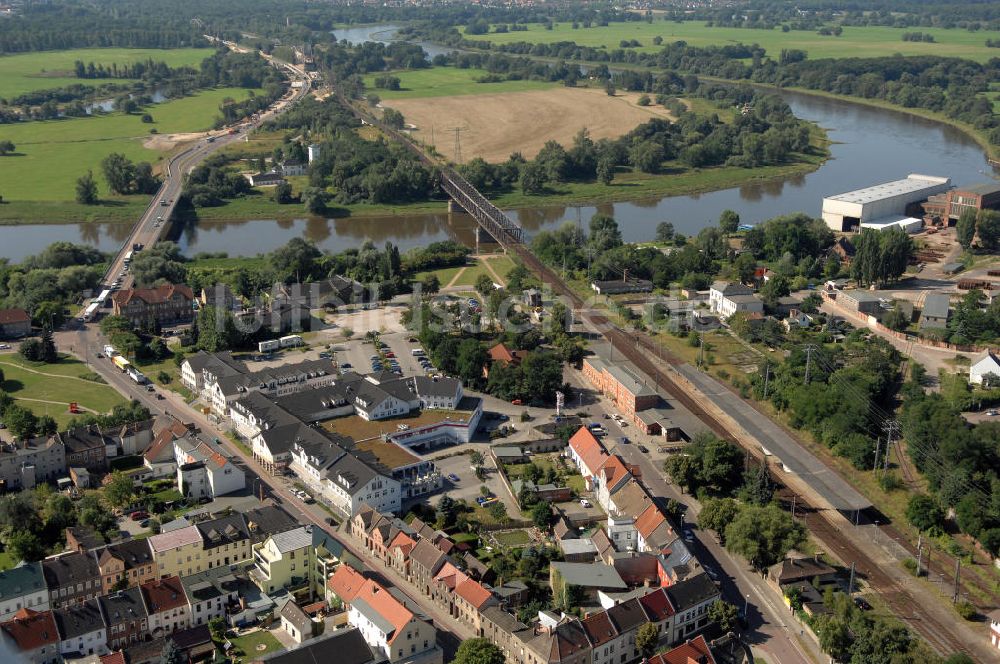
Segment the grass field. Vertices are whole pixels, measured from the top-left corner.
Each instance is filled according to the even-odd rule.
[[[235,648],[243,652],[245,661],[253,661],[268,653],[282,650],[282,645],[270,632],[262,630],[229,639]],[[259,650],[258,646],[265,646]]]
[[[374,79],[382,74],[365,76],[364,82],[367,90],[385,99],[438,97],[474,94],[492,94],[550,89],[558,84],[549,82],[525,80],[517,80],[492,83],[479,83],[475,79],[488,75],[487,71],[480,69],[463,69],[451,67],[435,67],[426,69],[391,72],[390,74],[399,78],[401,83],[401,89],[397,91],[375,88]]]
[[[10,98],[32,91],[66,86],[79,83],[93,85],[104,83],[127,83],[130,79],[105,79],[93,80],[76,78],[74,74],[74,64],[78,59],[86,64],[91,62],[108,66],[115,64],[121,65],[130,64],[150,59],[165,62],[172,67],[187,65],[197,66],[200,62],[212,54],[212,49],[202,48],[162,49],[92,48],[0,56],[0,89],[2,96]]]
[[[160,134],[200,131],[211,128],[224,98],[245,99],[249,91],[232,88],[208,90],[193,96],[153,105],[146,109],[154,118],[154,125],[143,124],[139,115],[112,114],[95,117],[23,123],[6,127],[1,136],[15,142],[17,153],[0,158],[0,192],[9,203],[0,207],[0,221],[17,221],[22,214],[35,221],[59,221],[63,219],[40,219],[34,202],[43,202],[64,215],[76,210],[76,220],[92,218],[107,220],[106,209],[132,206],[142,210],[149,197],[111,197],[100,171],[100,161],[111,152],[120,152],[133,159],[155,162],[163,157],[163,153],[143,147],[143,139],[148,137],[150,128],[156,128]],[[73,203],[75,180],[89,169],[94,171],[99,183],[100,196],[107,201],[102,206],[80,206]]]
[[[635,50],[642,52],[657,52],[662,46],[653,45],[653,38],[660,35],[665,43],[682,40],[693,46],[722,45],[740,43],[749,44],[758,43],[771,56],[776,58],[782,49],[800,49],[806,51],[811,59],[846,57],[877,57],[900,53],[906,55],[935,55],[966,58],[982,62],[996,56],[996,50],[985,47],[986,39],[1000,39],[1000,32],[971,32],[959,29],[864,27],[844,26],[841,37],[823,36],[811,31],[791,31],[709,27],[701,22],[680,23],[656,21],[652,23],[637,22],[613,23],[607,26],[575,29],[568,23],[559,23],[550,31],[538,24],[529,24],[529,31],[467,36],[473,40],[486,40],[496,43],[511,43],[515,42],[546,43],[572,41],[584,46],[618,49],[622,40],[637,39],[643,45]],[[902,42],[902,34],[908,31],[918,31],[935,36],[935,43]]]
[[[526,530],[510,530],[491,533],[490,537],[496,541],[497,543],[505,548],[516,548],[526,546],[532,542],[532,537]]]
[[[29,409],[37,415],[49,415],[55,418],[60,427],[65,426],[73,416],[68,411],[68,402],[77,401],[81,407],[101,413],[108,412],[117,404],[124,403],[124,399],[110,386],[83,379],[83,375],[90,373],[89,367],[78,360],[64,355],[58,364],[29,363],[16,354],[6,354],[0,357],[0,369],[4,373],[3,390],[19,401],[19,405]]]

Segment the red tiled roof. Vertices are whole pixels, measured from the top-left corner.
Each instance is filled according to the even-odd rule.
[[[127,664],[125,657],[122,651],[117,651],[109,654],[100,656],[100,660],[101,664]]]
[[[12,619],[2,624],[2,629],[16,644],[21,651],[32,651],[45,645],[58,643],[60,641],[52,611],[39,612],[26,608],[22,608],[14,614]]]
[[[26,322],[30,323],[31,318],[25,310],[18,308],[12,308],[10,309],[0,309],[0,324],[4,325],[14,323],[21,323]]]
[[[346,564],[341,564],[327,583],[328,588],[344,602],[349,604],[357,595],[365,581],[363,575],[352,567]]]
[[[499,343],[489,349],[488,353],[491,360],[495,362],[518,364],[526,355],[526,351],[516,350],[512,351],[506,347],[504,343]]]
[[[649,664],[717,664],[704,637],[700,635],[695,638],[684,643],[667,652],[655,656],[649,660]]]
[[[471,579],[467,578],[458,585],[455,590],[456,594],[464,599],[475,608],[480,609],[493,596],[482,585]]]
[[[592,474],[597,472],[607,455],[601,444],[593,434],[585,427],[581,427],[569,440],[569,445],[581,459],[584,465]]]
[[[628,469],[622,461],[617,455],[612,455],[605,460],[599,470],[605,474],[606,487],[612,488],[630,474]]]
[[[180,580],[176,575],[167,578],[148,582],[140,586],[150,614],[157,613],[181,607],[187,604],[187,599]]]
[[[639,516],[635,521],[635,529],[645,538],[647,537],[666,520],[664,515],[655,504],[650,504]]]
[[[404,532],[399,532],[391,542],[387,548],[392,549],[398,547],[403,551],[404,555],[408,555],[416,545],[416,542]]]
[[[669,600],[668,596],[663,588],[660,588],[639,598],[639,602],[652,622],[660,622],[674,615],[675,611]]]
[[[190,301],[194,299],[193,293],[190,287],[182,284],[166,284],[153,288],[119,290],[112,294],[113,301],[120,306],[125,306],[134,298],[139,299],[148,304],[157,304],[169,301],[175,293]]]
[[[603,644],[611,640],[617,636],[618,632],[610,620],[606,611],[602,611],[585,618],[582,622],[583,627],[592,643],[595,647]]]
[[[394,597],[383,587],[374,581],[366,580],[355,599],[362,599],[395,628],[392,636],[387,640],[391,645],[403,632],[406,626],[414,616],[401,602]]]
[[[443,581],[449,589],[454,590],[463,581],[469,578],[450,562],[446,562],[435,577],[435,581]]]

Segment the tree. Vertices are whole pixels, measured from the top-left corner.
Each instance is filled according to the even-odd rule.
[[[118,508],[122,508],[128,505],[133,501],[135,493],[134,481],[131,476],[124,474],[119,471],[115,471],[111,474],[111,478],[104,488],[104,494],[105,498],[112,507]]]
[[[397,110],[390,108],[386,108],[383,113],[383,121],[390,127],[398,130],[403,128],[405,124],[404,116]]]
[[[421,286],[422,292],[427,295],[431,295],[439,292],[441,284],[437,274],[429,274],[422,279]]]
[[[486,296],[495,290],[494,283],[491,276],[489,274],[483,273],[475,280],[475,288],[477,292],[484,296]]]
[[[614,178],[616,165],[612,157],[609,155],[602,154],[598,159],[596,165],[596,175],[599,181],[606,186],[610,185]]]
[[[771,308],[776,307],[780,298],[789,295],[790,291],[789,280],[783,275],[778,274],[771,277],[759,290],[759,294],[765,305]]]
[[[698,526],[703,529],[712,530],[719,534],[721,540],[727,524],[734,520],[740,509],[739,505],[733,498],[722,498],[720,499],[708,499],[704,501],[702,509],[698,516]]]
[[[531,507],[531,518],[535,525],[543,530],[547,530],[551,522],[551,507],[549,503],[543,500],[541,500]]]
[[[723,633],[728,633],[733,631],[738,625],[739,612],[736,606],[723,600],[717,600],[708,607],[708,616],[710,621],[715,622]]]
[[[279,204],[286,204],[292,202],[292,189],[290,184],[286,181],[283,181],[276,185],[272,193],[272,197],[275,202]]]
[[[505,658],[501,650],[484,638],[474,638],[463,641],[458,648],[452,660],[452,664],[505,664]]]
[[[161,651],[160,664],[184,664],[189,660],[184,652],[177,647],[172,637],[168,636]]]
[[[995,253],[1000,247],[1000,211],[985,209],[979,212],[977,230],[980,246],[988,252]]]
[[[640,626],[636,633],[635,640],[636,647],[644,658],[649,658],[654,654],[658,645],[660,636],[659,629],[655,623],[647,622]]]
[[[805,540],[804,529],[776,504],[772,503],[766,506],[744,505],[737,516],[725,529],[726,548],[748,560],[755,569],[762,570],[780,561],[788,551],[801,545]]]
[[[111,153],[101,161],[102,171],[111,191],[120,195],[132,193],[136,172],[135,164],[122,153]]]
[[[327,208],[328,195],[321,187],[308,187],[303,194],[303,201],[308,212],[315,215],[321,215],[325,213]]]
[[[8,140],[0,140],[0,156],[5,156],[15,151],[15,145],[12,141]]]
[[[14,531],[8,536],[6,544],[7,548],[17,559],[31,562],[39,560],[45,556],[45,548],[36,534],[29,530],[23,530],[19,529]]]
[[[765,505],[771,502],[773,498],[775,488],[766,465],[762,464],[757,467],[755,471],[748,476],[745,488],[746,498],[748,502],[760,505]]]
[[[39,354],[38,358],[40,362],[53,363],[58,361],[58,353],[54,341],[53,333],[50,326],[50,321],[45,321],[39,341]]]
[[[906,508],[906,517],[909,523],[921,531],[939,529],[944,522],[944,513],[936,499],[925,494],[915,494],[910,499]]]
[[[967,250],[971,247],[976,231],[977,212],[973,209],[969,208],[962,212],[956,224],[956,238],[963,248]]]
[[[92,171],[88,170],[84,175],[77,179],[75,187],[75,194],[76,202],[87,205],[92,205],[98,203],[98,189],[97,184],[93,176]]]
[[[437,524],[439,528],[446,529],[454,526],[457,514],[457,508],[454,499],[447,495],[441,498],[437,508]]]
[[[727,209],[722,212],[719,219],[719,228],[725,233],[729,234],[737,232],[740,222],[740,217],[735,211]]]
[[[7,426],[17,439],[24,440],[31,438],[36,434],[37,426],[37,418],[32,412],[18,405],[12,405],[5,410],[4,415]]]
[[[675,230],[673,224],[667,221],[663,221],[658,223],[656,227],[656,233],[655,237],[656,241],[668,243],[673,241],[675,234]]]
[[[520,185],[523,193],[531,195],[542,193],[545,188],[547,177],[545,169],[536,162],[528,162],[521,168]]]

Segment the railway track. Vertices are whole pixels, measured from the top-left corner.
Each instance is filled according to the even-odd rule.
[[[777,475],[772,477],[782,488],[781,495],[790,506],[794,498],[798,515],[803,514],[805,527],[828,551],[846,564],[853,562],[859,574],[897,616],[910,626],[934,648],[943,654],[958,652],[971,654],[966,644],[954,635],[943,622],[926,610],[898,583],[861,549],[852,543],[850,535],[841,531],[832,520],[828,510],[816,508],[812,502],[787,487]],[[667,366],[683,363],[643,334],[629,334],[614,326],[606,316],[587,312],[586,317],[616,349],[643,372],[654,378],[660,387],[702,421],[718,436],[742,446],[758,459],[762,459],[760,450],[742,445],[740,439],[696,400],[692,394],[684,389],[651,358],[661,358]],[[584,307],[583,299],[570,289],[557,274],[538,260],[526,247],[518,247],[516,252],[530,270],[534,271],[560,295],[568,299],[576,310]]]

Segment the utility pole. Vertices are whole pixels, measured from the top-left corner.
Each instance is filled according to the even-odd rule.
[[[879,458],[881,443],[881,439],[880,435],[877,439],[877,444],[875,452],[875,458],[873,468],[873,472],[877,471],[879,463]]]
[[[953,604],[957,603],[959,596],[961,559],[956,559],[955,582],[954,592],[953,597]]]
[[[855,563],[853,562],[851,563],[850,576],[848,590],[848,595],[852,597],[854,590],[855,568]]]
[[[763,397],[765,401],[767,398],[769,383],[769,361],[766,361],[765,374],[765,383],[763,393]]]
[[[699,361],[700,366],[704,366],[704,334],[703,331],[700,335],[700,363]]]
[[[918,551],[916,571],[916,576],[919,578],[921,575],[921,569],[922,547],[922,531],[918,535]]]
[[[816,350],[816,346],[812,344],[808,344],[804,347],[807,355],[807,359],[804,382],[808,386],[810,379],[811,359],[811,355],[814,350]]]
[[[893,443],[893,437],[894,433],[899,427],[898,421],[892,420],[887,422],[883,425],[883,429],[887,434],[887,438],[883,466],[883,472],[888,471],[889,453],[890,449]]]
[[[797,495],[793,494],[792,499],[791,511],[791,515],[794,520],[795,517],[796,505],[796,501]]]
[[[454,156],[454,160],[456,164],[462,164],[462,158],[460,136],[460,134],[464,129],[460,127],[456,127],[451,129],[455,134]]]

